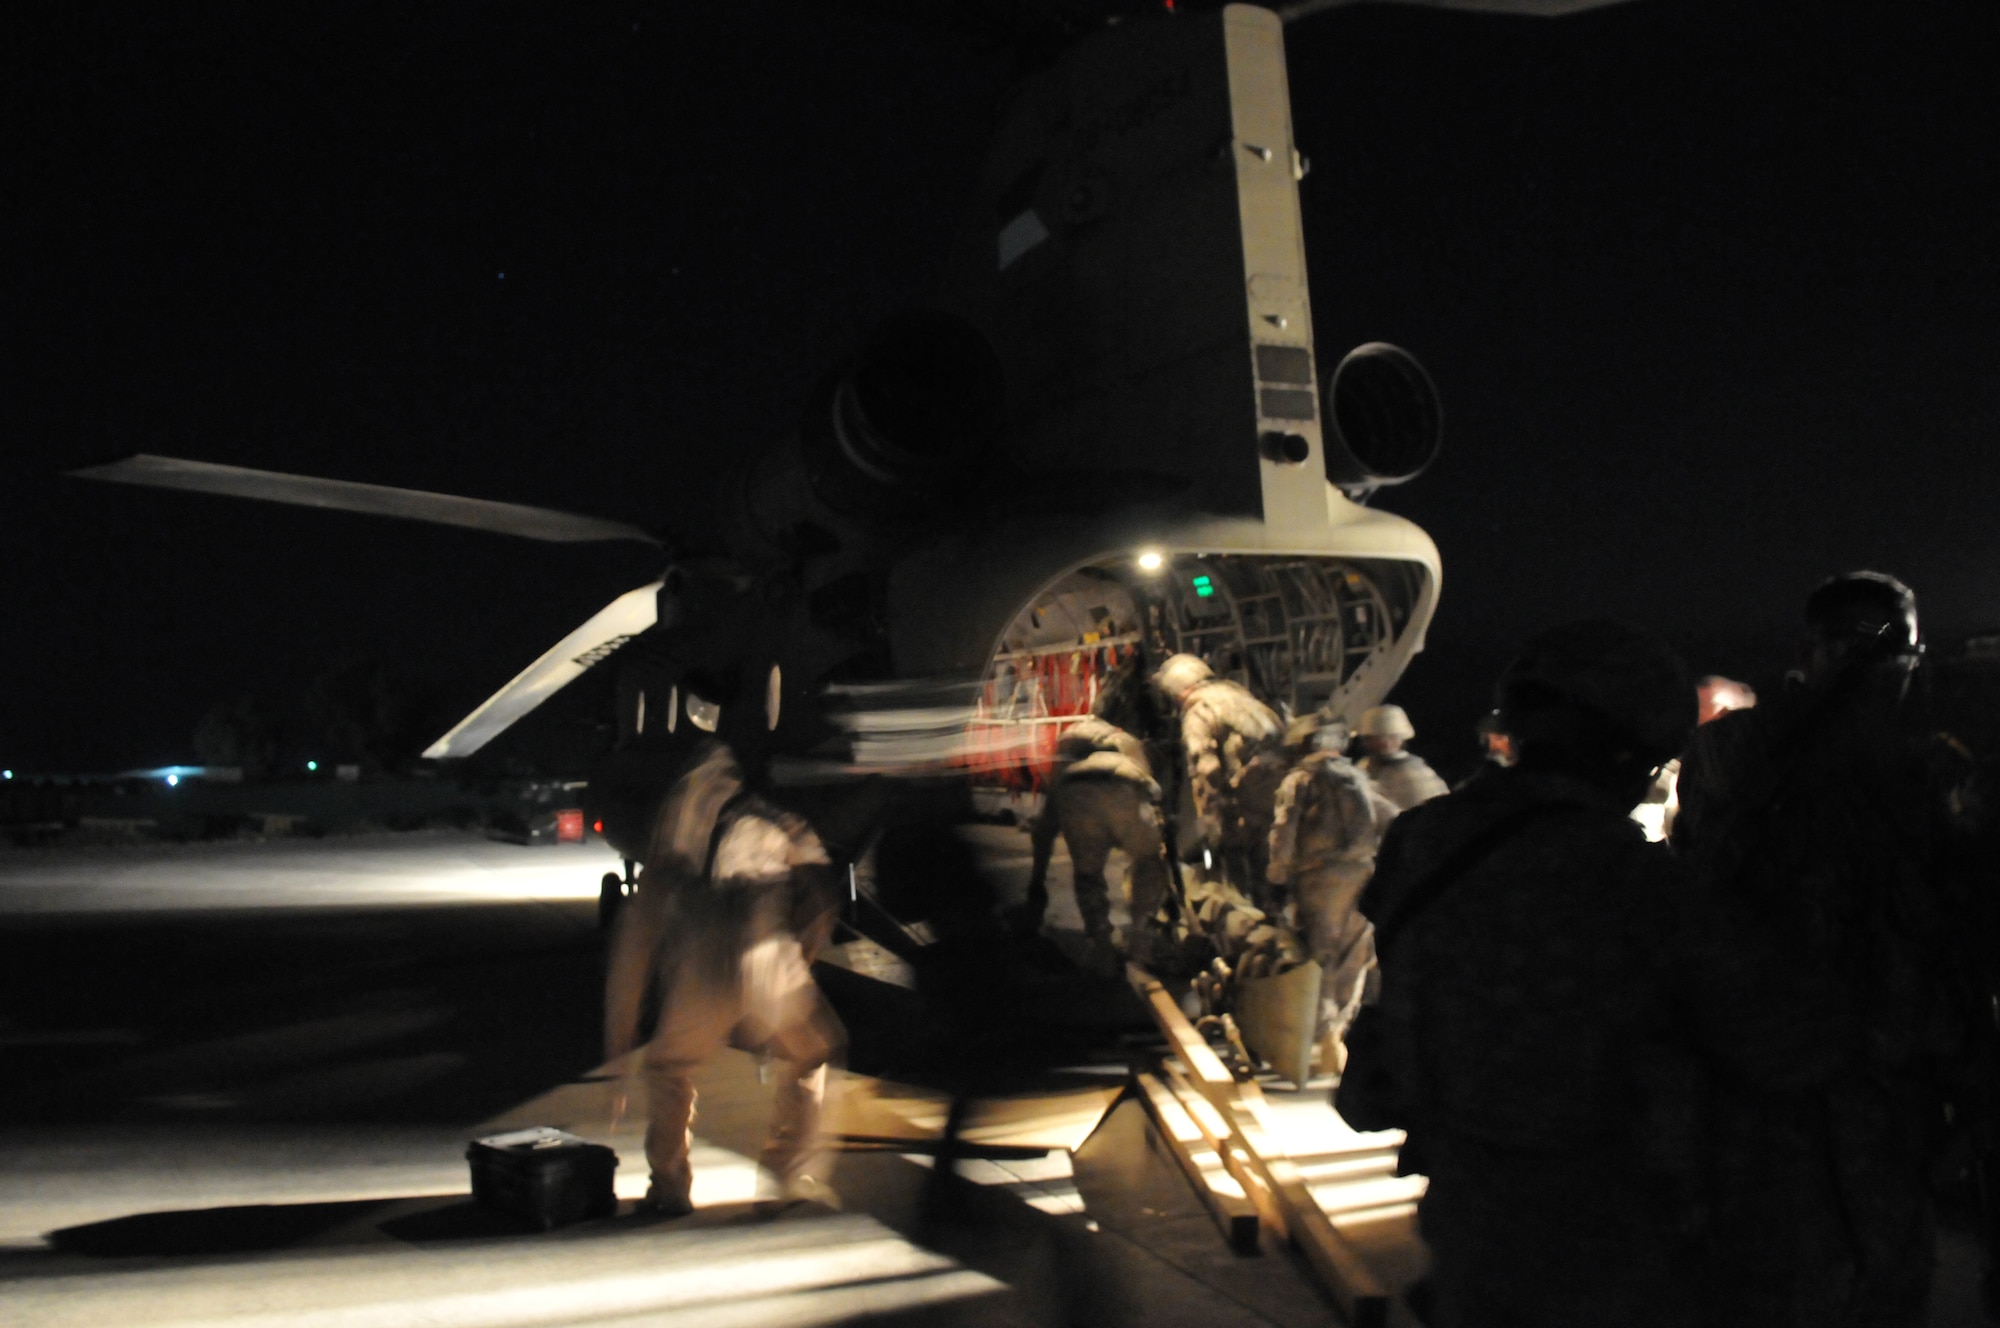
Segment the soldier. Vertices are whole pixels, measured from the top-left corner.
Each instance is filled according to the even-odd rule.
[[[1115,974],[1119,948],[1113,941],[1105,868],[1112,848],[1122,849],[1130,863],[1129,927],[1122,949],[1143,963],[1151,959],[1156,932],[1154,916],[1166,897],[1168,874],[1160,811],[1160,791],[1139,738],[1100,716],[1113,707],[1108,700],[1095,714],[1065,728],[1058,741],[1056,764],[1045,807],[1033,826],[1033,863],[1026,902],[1008,916],[1011,925],[1028,934],[1040,927],[1047,905],[1046,876],[1056,834],[1061,833],[1070,853],[1075,898],[1091,948],[1092,969]]]
[[[651,1108],[645,1143],[652,1179],[644,1205],[669,1217],[691,1212],[689,1155],[697,1069],[727,1043],[769,1052],[777,1067],[776,1111],[762,1162],[780,1183],[783,1200],[833,1202],[815,1151],[829,1060],[844,1041],[843,1030],[812,981],[808,964],[830,935],[834,909],[830,864],[818,838],[802,819],[771,807],[746,790],[743,773],[726,745],[705,741],[659,811],[636,896],[618,920],[607,977],[605,1031],[607,1058],[620,1058],[638,1045],[643,1001],[650,985],[660,996],[657,1024],[640,1062]]]
[[[1667,849],[1647,843],[1628,815],[1660,763],[1680,746],[1694,720],[1694,692],[1672,651],[1650,635],[1610,623],[1579,623],[1542,633],[1507,670],[1497,690],[1502,728],[1516,740],[1517,765],[1484,770],[1460,789],[1401,814],[1388,832],[1360,909],[1376,926],[1382,991],[1354,1024],[1336,1106],[1357,1129],[1406,1128],[1405,1167],[1431,1177],[1418,1217],[1432,1254],[1437,1328],[1609,1328],[1691,1324],[1687,1283],[1696,1155],[1691,1138],[1700,1076],[1677,1034],[1674,954],[1688,892]]]
[[[1309,716],[1287,728],[1287,744],[1300,758],[1278,789],[1270,840],[1270,880],[1291,887],[1298,929],[1310,955],[1322,970],[1320,1022],[1315,1034],[1322,1047],[1321,1064],[1337,1070],[1341,1057],[1340,1040],[1359,1005],[1375,960],[1373,928],[1355,907],[1372,872],[1377,848],[1398,810],[1345,755],[1345,726]]]
[[[1404,745],[1416,733],[1405,711],[1397,705],[1380,705],[1364,711],[1357,730],[1367,754],[1358,765],[1399,809],[1404,810],[1448,792],[1448,786],[1422,758],[1407,750]]]
[[[1861,571],[1825,581],[1807,600],[1803,666],[1780,693],[1702,725],[1683,761],[1672,841],[1727,924],[1712,936],[1714,960],[1726,980],[1706,1023],[1727,1033],[1727,1073],[1719,1079],[1716,1124],[1715,1246],[1722,1265],[1715,1287],[1714,1323],[1751,1325],[1897,1325],[1922,1323],[1933,1261],[1934,1218],[1926,1181],[1947,1111],[1937,1086],[1965,1054],[1967,1032],[1987,1016],[1962,994],[1980,989],[1953,955],[1970,934],[1948,873],[1952,782],[1965,770],[1912,712],[1906,693],[1919,652],[1915,595],[1891,576]]]
[[[1282,753],[1282,727],[1276,714],[1237,682],[1216,678],[1207,663],[1194,655],[1178,654],[1167,659],[1154,676],[1157,687],[1179,711],[1187,774],[1200,840],[1206,850],[1220,857],[1224,876],[1251,896],[1266,912],[1275,912],[1273,891],[1267,875],[1270,831],[1277,788],[1288,768]]]

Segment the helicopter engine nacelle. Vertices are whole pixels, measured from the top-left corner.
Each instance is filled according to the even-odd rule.
[[[810,395],[798,429],[769,448],[743,474],[743,543],[736,552],[750,564],[828,554],[845,546],[867,543],[890,526],[901,526],[961,491],[1004,427],[1004,377],[999,358],[983,334],[962,318],[938,312],[909,312],[886,321],[865,341],[856,357],[829,372]]]
[[[800,430],[800,450],[809,489],[822,503],[845,516],[872,519],[903,513],[954,489],[1000,432],[1003,423],[1004,389],[1000,360],[984,336],[963,319],[944,313],[912,312],[888,320],[870,336],[855,359],[830,375],[813,395]]]
[[[1432,380],[1414,356],[1389,343],[1371,342],[1350,350],[1328,377],[1322,393],[1329,425],[1324,442],[1324,464],[1327,481],[1352,495],[1416,478],[1435,458],[1441,441],[1442,419],[1440,402]]]

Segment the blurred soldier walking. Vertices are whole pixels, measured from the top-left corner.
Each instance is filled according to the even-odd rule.
[[[1267,875],[1270,833],[1277,789],[1289,767],[1282,753],[1282,729],[1277,714],[1237,682],[1216,678],[1206,662],[1191,654],[1169,656],[1154,676],[1157,687],[1180,711],[1182,740],[1193,807],[1203,846],[1220,859],[1223,875],[1267,912],[1276,912],[1274,891]]]
[[[652,1175],[646,1205],[669,1216],[691,1212],[689,1155],[697,1069],[727,1044],[768,1052],[776,1065],[776,1111],[762,1163],[780,1182],[783,1199],[834,1202],[817,1154],[818,1126],[829,1060],[844,1040],[843,1030],[810,978],[810,959],[829,936],[835,908],[829,860],[817,836],[802,819],[771,807],[746,789],[742,771],[726,745],[706,741],[661,806],[634,901],[619,917],[606,981],[606,1055],[614,1060],[637,1046],[648,987],[659,993],[657,1024],[640,1062],[651,1108],[645,1144]]]
[[[1892,577],[1864,571],[1827,580],[1807,599],[1804,667],[1780,694],[1702,725],[1683,762],[1672,840],[1728,922],[1711,946],[1727,982],[1709,1021],[1731,1038],[1730,1071],[1717,1086],[1715,1244],[1722,1263],[1713,1322],[1775,1328],[1811,1325],[1921,1324],[1933,1265],[1934,1224],[1927,1180],[1947,1114],[1939,1086],[1965,1058],[1971,1030],[1989,1019],[1966,972],[1986,961],[1958,953],[1975,930],[1943,863],[1949,855],[1951,784],[1967,771],[1913,713],[1906,695],[1919,652],[1915,595]]]
[[[1448,786],[1422,758],[1407,750],[1404,745],[1416,733],[1403,707],[1383,704],[1364,711],[1357,730],[1367,754],[1358,765],[1390,801],[1403,811],[1448,792]]]
[[[1359,1005],[1375,960],[1373,927],[1355,908],[1373,870],[1378,846],[1398,810],[1344,754],[1345,724],[1325,724],[1316,715],[1295,722],[1287,731],[1287,746],[1300,757],[1277,791],[1270,841],[1269,879],[1291,888],[1298,928],[1309,954],[1322,970],[1320,1021],[1316,1031],[1325,1068],[1339,1069],[1339,1042]]]
[[[1007,920],[1018,930],[1029,934],[1040,927],[1048,902],[1046,877],[1056,835],[1061,833],[1070,854],[1074,893],[1091,948],[1091,967],[1102,974],[1117,972],[1118,948],[1114,944],[1105,871],[1112,849],[1122,849],[1130,863],[1129,925],[1123,951],[1141,963],[1151,962],[1157,933],[1155,916],[1167,893],[1168,877],[1160,809],[1161,789],[1153,777],[1142,740],[1100,716],[1110,707],[1108,702],[1095,714],[1065,728],[1058,741],[1055,769],[1044,808],[1032,830],[1033,859],[1027,899]]]
[[[1688,1281],[1698,1074],[1676,1033],[1673,955],[1687,893],[1676,862],[1627,817],[1660,763],[1681,745],[1694,720],[1694,692],[1672,651],[1650,635],[1610,623],[1579,623],[1542,633],[1505,672],[1498,689],[1500,725],[1516,742],[1518,765],[1484,770],[1460,789],[1401,814],[1390,828],[1360,910],[1374,923],[1381,967],[1381,998],[1356,1020],[1336,1106],[1357,1129],[1407,1128],[1404,1167],[1431,1177],[1418,1214],[1434,1256],[1435,1328],[1651,1328],[1692,1324]]]

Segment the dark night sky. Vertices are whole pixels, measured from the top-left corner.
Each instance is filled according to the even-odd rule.
[[[924,300],[960,216],[1009,60],[973,39],[790,0],[721,4],[463,7],[218,5],[149,19],[64,4],[0,21],[9,146],[0,552],[8,578],[0,765],[77,770],[189,759],[192,726],[212,703],[246,691],[291,691],[336,659],[390,658],[468,708],[590,612],[655,570],[639,548],[543,546],[480,534],[61,480],[60,470],[141,450],[543,504],[701,531],[705,484],[745,448],[786,428],[810,383],[882,314]],[[1590,613],[1651,623],[1682,646],[1696,668],[1754,673],[1780,664],[1802,592],[1826,571],[1876,563],[1913,581],[1939,631],[2000,625],[1999,286],[1994,240],[2000,166],[2000,42],[1992,3],[1802,6],[1770,0],[1641,0],[1558,22],[1371,6],[1331,12],[1289,30],[1297,137],[1315,167],[1302,189],[1321,354],[1379,337],[1417,351],[1446,395],[1447,452],[1424,479],[1381,500],[1431,530],[1446,560],[1445,601],[1408,689],[1419,723],[1461,724],[1510,644],[1537,625]]]

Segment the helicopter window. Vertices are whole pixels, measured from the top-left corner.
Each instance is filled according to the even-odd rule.
[[[642,689],[637,694],[634,729],[635,733],[643,734],[645,728],[646,706],[646,692]]]
[[[686,703],[687,716],[695,727],[705,732],[715,733],[719,723],[721,708],[719,704],[705,700],[691,691],[687,696]]]
[[[679,706],[679,694],[678,685],[670,688],[669,699],[666,714],[666,727],[669,734],[675,733],[677,725]]]
[[[782,678],[780,666],[773,662],[768,675],[765,705],[768,730],[775,730],[779,724],[782,696]]]

